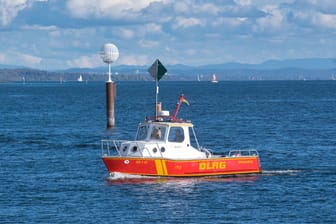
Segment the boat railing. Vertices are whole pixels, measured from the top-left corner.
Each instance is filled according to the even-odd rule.
[[[101,140],[101,154],[104,156],[109,156],[114,154],[114,152],[117,152],[118,155],[121,156],[120,151],[120,146],[123,141],[121,140],[109,140],[103,139],[105,140]]]
[[[208,159],[209,158],[213,155],[213,152],[209,149],[206,148],[202,146],[200,146],[199,151],[204,152],[205,152],[205,153]]]
[[[122,155],[121,150],[121,144],[126,142],[130,142],[127,140],[109,140],[103,139],[105,140],[101,140],[101,155],[104,156],[117,156],[121,157]],[[137,148],[140,155],[140,157],[144,157],[143,154],[144,151],[147,151],[147,154],[153,157],[154,157],[150,151],[151,151],[146,145],[140,142],[134,141],[131,142],[136,145]],[[163,158],[162,150],[162,146],[161,149],[159,143],[156,143],[156,148],[158,153],[159,151],[159,156],[156,156]]]
[[[259,156],[258,153],[258,151],[254,149],[249,149],[245,150],[233,150],[229,151],[229,157],[244,157],[255,156]]]

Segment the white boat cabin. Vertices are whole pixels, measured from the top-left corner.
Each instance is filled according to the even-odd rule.
[[[120,156],[137,157],[148,157],[172,159],[197,159],[208,158],[212,155],[208,150],[200,148],[193,127],[193,123],[183,122],[170,122],[149,121],[139,124],[135,140],[133,141],[123,141],[118,149]]]

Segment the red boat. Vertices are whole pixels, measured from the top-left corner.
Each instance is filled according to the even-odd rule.
[[[177,114],[183,102],[187,102],[183,95],[181,95],[175,109],[171,117],[168,111],[162,111],[158,110],[154,119],[147,119],[142,123],[140,123],[134,140],[102,140],[101,144],[102,148],[102,159],[111,175],[118,173],[130,175],[156,176],[165,177],[186,177],[209,176],[235,175],[244,174],[256,174],[261,173],[261,169],[258,152],[255,150],[231,150],[225,155],[218,155],[199,145],[192,123],[177,118]]]
[[[192,123],[184,121],[176,117],[183,102],[189,104],[182,94],[171,116],[169,111],[162,111],[160,102],[158,104],[158,82],[167,71],[158,58],[148,70],[151,75],[156,79],[156,104],[155,114],[153,119],[147,119],[142,123],[139,124],[135,139],[131,141],[121,140],[102,140],[101,144],[102,148],[102,159],[111,175],[118,173],[129,175],[158,176],[163,177],[183,177],[206,176],[236,175],[241,174],[256,174],[261,172],[258,152],[255,150],[232,150],[226,155],[216,155],[209,150],[199,145]]]

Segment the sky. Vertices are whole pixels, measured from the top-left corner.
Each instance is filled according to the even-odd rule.
[[[104,66],[99,54],[102,45],[106,43],[113,43],[119,50],[119,59],[112,65],[151,65],[157,57],[164,65],[183,64],[193,66],[234,62],[255,64],[273,59],[278,60],[302,58],[336,58],[336,0],[175,0],[36,0],[0,0],[0,64],[17,65],[46,70],[55,70],[71,68],[91,68]]]

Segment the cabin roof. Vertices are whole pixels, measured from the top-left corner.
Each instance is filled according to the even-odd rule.
[[[153,121],[148,121],[150,122],[141,123],[144,124],[148,124],[161,125],[165,125],[171,127],[193,127],[193,124],[188,122],[169,122]]]

